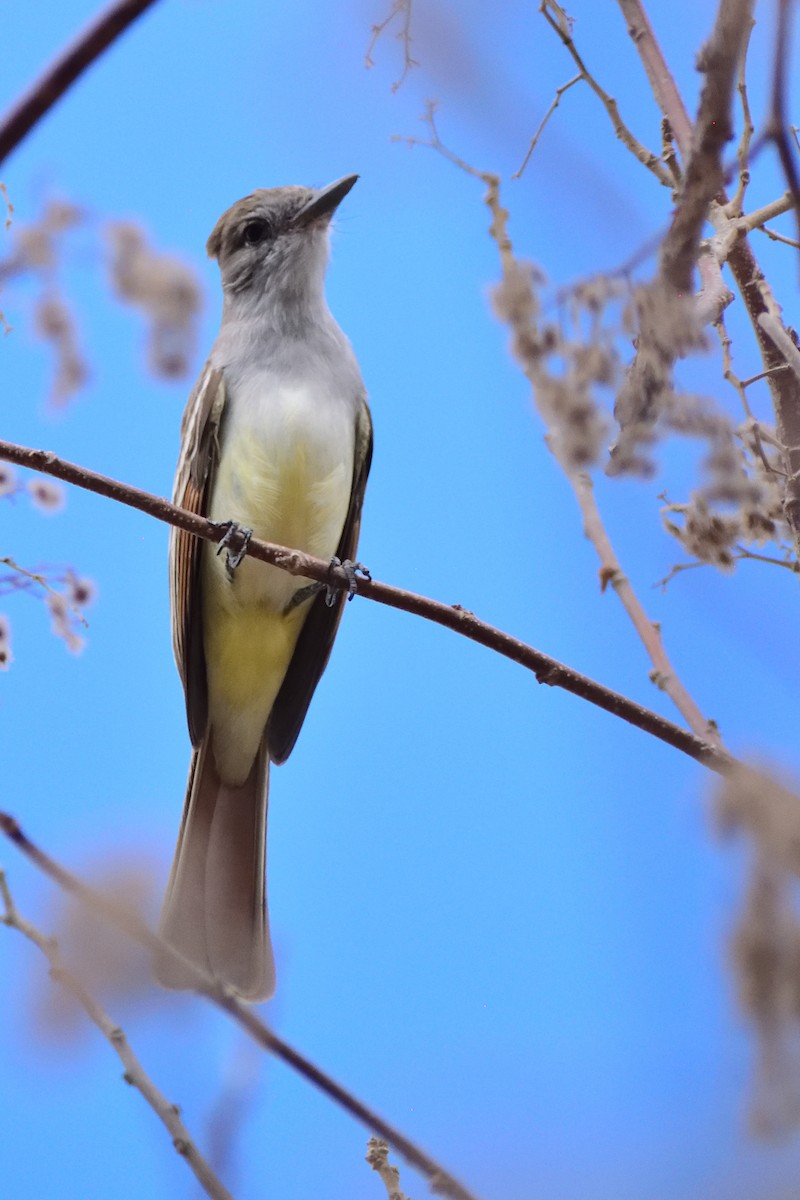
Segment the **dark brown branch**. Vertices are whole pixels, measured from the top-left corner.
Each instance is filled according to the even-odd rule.
[[[155,0],[119,0],[97,18],[50,66],[25,95],[20,98],[0,123],[0,165],[37,123],[57,102],[82,73],[147,9],[153,4]]]
[[[358,580],[358,593],[364,597],[442,625],[506,657],[533,672],[539,683],[560,687],[639,728],[723,775],[736,760],[683,728],[476,617],[460,605],[450,605],[374,580]],[[54,453],[0,441],[0,459],[38,470],[137,509],[212,542],[219,542],[225,534],[225,529],[153,495],[58,458]],[[345,591],[349,579],[343,570],[331,567],[328,562],[295,550],[252,539],[247,551],[250,556],[297,575],[327,583]]]
[[[793,0],[779,0],[775,36],[775,50],[771,110],[764,132],[764,137],[774,142],[792,198],[798,232],[800,236],[800,187],[794,151],[790,141],[785,110],[787,85],[787,62],[790,50],[790,11]]]
[[[253,1010],[241,1003],[229,989],[213,980],[154,933],[144,921],[113,899],[90,887],[64,868],[30,840],[12,816],[0,811],[0,829],[31,862],[69,894],[76,897],[91,910],[106,919],[155,956],[171,958],[192,981],[193,989],[225,1012],[260,1046],[280,1059],[359,1121],[386,1141],[429,1180],[432,1190],[455,1200],[475,1200],[474,1196],[417,1146],[269,1029]]]

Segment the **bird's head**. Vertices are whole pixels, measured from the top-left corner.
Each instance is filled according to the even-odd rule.
[[[207,253],[219,262],[224,292],[228,298],[273,297],[286,305],[321,292],[328,252],[328,232],[331,219],[339,204],[356,182],[358,175],[348,175],[320,190],[291,186],[257,190],[235,203],[220,217],[207,242]]]

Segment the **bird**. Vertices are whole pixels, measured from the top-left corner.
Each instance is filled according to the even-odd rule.
[[[319,190],[296,185],[257,189],[222,213],[207,241],[207,253],[219,263],[224,307],[219,332],[185,408],[173,496],[175,504],[228,528],[219,546],[171,527],[169,565],[173,649],[184,689],[192,754],[182,818],[159,925],[160,937],[192,965],[250,1003],[270,998],[276,986],[266,900],[266,835],[270,763],[284,763],[293,749],[314,692],[327,663],[343,611],[344,593],[246,556],[246,544],[251,535],[343,563],[352,578],[373,444],[372,422],[361,372],[352,347],[328,308],[324,290],[332,216],[359,176],[348,175]],[[156,977],[169,988],[196,987],[196,978],[174,955],[162,953],[156,963]]]

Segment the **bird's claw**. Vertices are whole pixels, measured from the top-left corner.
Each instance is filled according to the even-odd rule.
[[[225,534],[219,542],[216,551],[217,555],[221,554],[223,550],[227,550],[226,567],[226,573],[231,577],[246,555],[253,531],[249,528],[242,527],[237,522],[230,520],[224,522],[216,523],[218,528],[225,529]]]
[[[358,590],[357,585],[359,576],[367,580],[371,580],[371,573],[363,564],[349,560],[342,560],[334,556],[330,562],[331,571],[341,568],[347,579],[347,599],[351,600]],[[341,589],[334,588],[328,583],[326,590],[325,602],[328,607],[332,607],[336,602],[337,597]]]

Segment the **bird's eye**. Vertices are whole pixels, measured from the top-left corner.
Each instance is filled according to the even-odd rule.
[[[243,244],[251,246],[255,246],[265,240],[269,233],[269,225],[267,221],[262,219],[256,219],[248,222],[245,226],[243,232]]]

